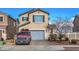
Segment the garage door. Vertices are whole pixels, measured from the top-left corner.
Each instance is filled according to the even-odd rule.
[[[38,31],[34,30],[36,31],[32,30],[31,32],[32,40],[44,40],[44,31],[42,30],[40,31],[36,30]]]

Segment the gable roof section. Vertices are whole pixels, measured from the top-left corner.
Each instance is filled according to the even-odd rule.
[[[40,8],[36,9],[33,9],[23,13],[19,15],[19,16],[23,15],[27,13],[29,14],[37,11],[41,11],[49,15],[49,13],[45,11],[40,9]]]
[[[79,22],[79,14],[75,16],[73,23],[74,24]]]
[[[10,18],[14,21],[17,21],[8,14],[1,11],[0,10],[0,14],[2,14],[9,17]]]

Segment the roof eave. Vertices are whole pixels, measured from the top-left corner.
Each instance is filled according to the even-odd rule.
[[[21,14],[19,16],[23,15],[27,13],[30,14],[36,11],[41,11],[49,15],[49,13],[40,9],[38,9],[33,11],[32,10]],[[31,11],[32,11],[32,12]]]

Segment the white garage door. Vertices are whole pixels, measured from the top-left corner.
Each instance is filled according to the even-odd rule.
[[[44,31],[43,30],[37,31],[39,30],[32,30],[31,32],[32,40],[44,40]]]

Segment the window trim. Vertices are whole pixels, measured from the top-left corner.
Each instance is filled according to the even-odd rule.
[[[33,23],[38,23],[38,24],[46,22],[45,21],[45,15],[33,15]],[[43,18],[42,22],[35,22],[34,17],[35,16],[43,16]]]

